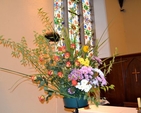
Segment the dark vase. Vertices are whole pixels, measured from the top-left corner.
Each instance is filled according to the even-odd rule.
[[[67,108],[81,108],[89,106],[88,105],[88,101],[86,99],[80,98],[63,98],[64,103],[64,107]]]

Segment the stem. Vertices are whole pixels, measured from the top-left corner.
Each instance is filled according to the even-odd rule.
[[[0,67],[0,70],[9,72],[10,73],[15,73],[21,75],[23,75],[27,77],[28,77],[32,76],[30,75],[16,71],[15,71],[8,69]]]

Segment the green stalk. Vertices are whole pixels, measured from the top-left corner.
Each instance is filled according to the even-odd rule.
[[[13,73],[17,74],[27,76],[31,77],[31,75],[30,75],[16,71],[15,71],[5,68],[0,67],[0,70],[5,71],[11,73]]]

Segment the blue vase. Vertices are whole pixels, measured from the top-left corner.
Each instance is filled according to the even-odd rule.
[[[88,105],[88,101],[82,98],[63,98],[64,103],[64,107],[67,108],[81,108],[89,106]]]

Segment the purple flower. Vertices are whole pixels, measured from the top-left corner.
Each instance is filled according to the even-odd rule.
[[[102,60],[98,57],[94,56],[93,55],[92,60],[96,60],[99,64],[102,64]]]
[[[93,74],[94,74],[92,70],[92,67],[88,66],[83,66],[80,70],[83,74],[84,78],[89,81],[89,79],[91,79]]]
[[[89,83],[94,84],[94,87],[99,86],[99,82],[98,81],[97,78],[94,79]]]
[[[82,72],[78,69],[73,69],[72,71],[68,76],[69,80],[82,80],[83,78]]]
[[[74,94],[76,92],[71,88],[69,88],[68,91],[69,94]]]
[[[100,69],[96,68],[94,68],[93,71],[98,73],[99,74],[96,78],[101,84],[101,86],[107,85],[107,82],[104,76],[104,74]]]

